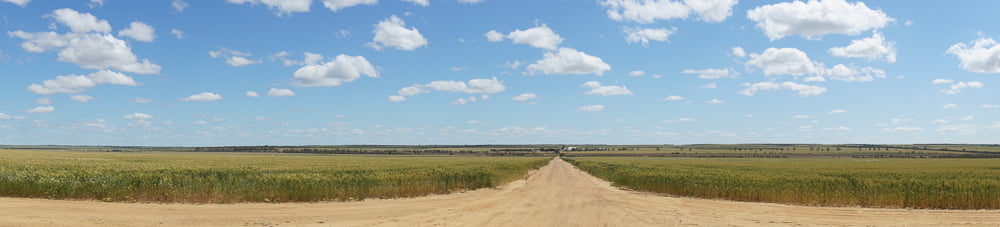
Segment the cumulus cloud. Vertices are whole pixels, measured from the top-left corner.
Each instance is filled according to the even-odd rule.
[[[292,13],[296,13],[309,12],[312,0],[226,0],[227,3],[256,5],[263,4],[273,11],[278,16],[290,15]],[[346,2],[348,1],[334,0],[324,0],[324,4],[329,8],[330,6],[326,2]],[[370,0],[374,2],[378,0]]]
[[[27,113],[33,113],[31,114],[38,113],[50,113],[55,111],[55,108],[52,106],[37,106],[37,107],[24,111]]]
[[[171,8],[173,9],[175,13],[179,13],[184,11],[185,9],[189,7],[189,4],[183,0],[173,0],[171,4]]]
[[[705,102],[708,104],[720,104],[725,103],[725,101],[717,99],[712,99]]]
[[[685,98],[681,96],[671,95],[663,99],[663,101],[677,101],[684,100]]]
[[[839,127],[831,128],[823,128],[824,131],[851,131],[851,128],[850,128],[843,126],[837,126]]]
[[[542,24],[535,27],[524,30],[519,29],[511,32],[506,35],[502,33],[492,30],[483,35],[487,36],[488,41],[495,42],[499,42],[506,38],[511,40],[515,44],[526,44],[536,48],[540,48],[549,50],[553,50],[557,49],[564,39],[545,24]]]
[[[650,41],[657,41],[664,42],[668,41],[669,36],[676,32],[676,28],[659,28],[655,29],[651,28],[629,27],[624,27],[623,30],[626,35],[626,42],[630,44],[633,43],[641,43],[644,47],[648,46]]]
[[[948,79],[934,79],[933,81],[932,79],[932,84],[946,84],[954,82],[954,80]]]
[[[797,92],[799,96],[804,97],[818,95],[827,91],[826,88],[817,86],[801,84],[790,82],[779,83],[771,82],[761,82],[752,84],[748,83],[741,84],[747,88],[737,92],[747,96],[752,96],[761,91],[782,90],[789,90]]]
[[[41,52],[53,50],[59,50],[57,61],[73,63],[83,68],[92,69],[105,69],[112,68],[123,71],[144,74],[158,74],[161,67],[146,60],[139,62],[125,41],[116,38],[110,34],[88,33],[84,34],[74,33],[60,34],[53,32],[45,32],[31,33],[20,31],[7,32],[11,37],[17,37],[25,40],[20,46],[30,52]]]
[[[860,68],[839,64],[832,67],[834,68],[824,70],[826,77],[834,80],[838,80],[848,82],[865,82],[874,80],[874,78],[885,78],[885,72],[882,70],[869,67],[864,67]],[[818,81],[824,81],[823,79]]]
[[[870,60],[883,60],[890,63],[896,62],[896,49],[894,46],[894,42],[887,42],[882,34],[874,31],[872,37],[855,40],[854,39],[850,45],[843,47],[834,47],[829,49],[828,52],[833,56],[849,58],[864,58]]]
[[[180,30],[175,29],[171,29],[171,34],[172,34],[178,39],[183,39],[184,37],[184,32]]]
[[[637,71],[632,71],[628,73],[629,76],[634,77],[639,77],[644,75],[645,73],[644,71],[640,70],[635,70]]]
[[[132,100],[132,102],[137,103],[150,103],[154,100],[150,99],[141,97],[137,97]]]
[[[606,108],[605,107],[604,105],[586,105],[588,106],[584,106],[577,108],[577,111],[586,112],[595,112],[602,111]]]
[[[829,114],[840,114],[849,112],[846,110],[840,109],[837,109],[830,111]]]
[[[745,63],[749,66],[754,66],[763,70],[765,75],[790,75],[799,76],[807,74],[815,74],[823,70],[819,63],[811,61],[806,53],[796,48],[769,48],[760,54],[754,53],[750,54],[750,60]]]
[[[532,75],[538,72],[545,74],[588,74],[603,75],[605,71],[611,70],[611,66],[604,62],[601,58],[589,55],[583,52],[570,48],[558,48],[558,51],[545,53],[543,59],[527,66],[527,74]]]
[[[101,20],[89,13],[80,13],[72,9],[66,8],[57,9],[47,16],[55,19],[58,23],[68,27],[75,33],[97,32],[104,33],[108,33],[112,30],[107,20]]]
[[[260,96],[257,92],[253,91],[248,91],[244,93],[246,94],[245,95],[249,97],[255,98],[259,98]]]
[[[232,50],[225,48],[223,48],[215,51],[211,51],[208,53],[210,57],[215,58],[220,58],[225,59],[227,64],[236,67],[240,67],[253,64],[257,64],[262,62],[262,60],[253,60],[246,58],[252,56],[252,54],[236,50]]]
[[[35,103],[39,105],[48,105],[52,104],[52,100],[48,98],[40,98],[35,100]]]
[[[709,22],[720,22],[732,15],[732,7],[738,3],[738,0],[687,0],[683,1],[665,0],[607,0],[600,3],[609,10],[606,11],[608,17],[613,20],[620,21],[631,21],[644,24],[653,23],[657,20],[684,19],[689,18],[691,14],[697,14],[699,20]]]
[[[993,38],[980,38],[969,44],[963,43],[958,43],[951,46],[946,52],[957,56],[960,60],[960,67],[970,72],[985,73],[1000,73],[1000,46]]]
[[[747,55],[745,51],[742,47],[732,47],[731,50],[731,55],[738,57],[744,57]]]
[[[339,86],[344,83],[353,81],[359,78],[363,75],[374,78],[379,78],[379,73],[371,63],[361,56],[350,56],[341,54],[337,56],[332,60],[324,63],[310,64],[299,68],[294,74],[294,79],[299,86],[308,87],[322,87]]]
[[[3,1],[11,3],[17,5],[22,8],[26,6],[31,0],[3,0]]]
[[[534,99],[537,99],[538,97],[536,94],[532,93],[523,93],[521,94],[516,96],[512,98],[512,100],[517,101],[526,101]]]
[[[708,68],[710,69],[703,69],[699,70],[691,69],[687,69],[681,72],[685,74],[696,74],[699,78],[704,79],[709,79],[732,78],[737,78],[740,74],[729,68],[719,69]]]
[[[763,30],[765,34],[773,41],[787,36],[798,35],[808,39],[818,39],[827,34],[834,34],[857,35],[868,30],[881,28],[895,19],[888,16],[880,10],[873,10],[862,2],[850,3],[844,0],[821,0],[815,1],[811,0],[807,2],[798,1],[778,3],[770,5],[764,5],[747,11],[747,18],[757,23],[756,27]]]
[[[327,8],[334,12],[336,12],[342,9],[355,6],[362,5],[372,5],[376,4],[379,0],[323,0],[323,5]]]
[[[105,2],[104,0],[89,0],[91,1],[87,4],[89,8],[95,8],[104,7],[102,6],[106,3]]]
[[[483,2],[485,0],[458,0],[459,3],[471,4],[475,4]]]
[[[147,42],[153,42],[155,38],[155,29],[151,26],[141,22],[131,22],[130,27],[120,31],[118,33],[119,36],[128,37],[138,41]]]
[[[942,106],[942,108],[947,109],[954,109],[958,108],[958,105],[957,104],[949,103],[950,104],[946,104]]]
[[[462,93],[477,94],[489,94],[501,92],[507,89],[505,85],[495,77],[488,79],[472,79],[467,82],[459,81],[435,81],[425,84],[418,84],[402,88],[397,91],[397,95],[389,96],[389,100],[395,102],[405,101],[407,96],[412,96],[433,91],[438,91]],[[465,103],[478,101],[474,97],[457,103]],[[487,99],[490,97],[485,95],[479,99]]]
[[[409,29],[405,27],[405,22],[394,14],[388,18],[379,22],[378,24],[374,25],[375,29],[372,31],[375,35],[372,41],[366,45],[376,50],[381,50],[386,47],[392,47],[401,50],[411,51],[428,44],[428,42],[419,31],[419,30],[414,27]]]
[[[984,104],[980,106],[982,107],[980,108],[1000,108],[1000,105],[992,104]]]
[[[428,0],[404,0],[402,1],[409,2],[413,3],[417,5],[426,7],[430,5],[430,1]]]
[[[268,92],[268,96],[273,97],[295,96],[295,94],[292,90],[288,89],[284,89],[270,88]]]
[[[102,70],[85,76],[79,75],[58,76],[54,79],[50,80],[46,80],[41,84],[31,84],[27,89],[32,92],[37,94],[48,95],[62,93],[79,93],[84,92],[95,86],[102,84],[110,84],[130,86],[138,86],[139,84],[130,77],[120,73],[106,70]]]
[[[180,99],[182,100],[180,101],[189,101],[200,102],[215,101],[223,99],[224,98],[220,95],[214,93],[208,92],[203,92],[201,93],[192,95],[188,97]]]
[[[136,112],[136,113],[129,114],[124,116],[123,118],[131,120],[147,120],[155,118],[153,115],[148,114],[144,113],[140,113]]]
[[[942,89],[940,90],[941,92],[946,94],[953,95],[961,92],[963,89],[968,88],[980,88],[984,87],[983,83],[975,81],[971,81],[973,82],[960,82],[953,84],[947,89]]]
[[[595,81],[589,81],[580,86],[591,89],[584,94],[593,95],[607,96],[628,95],[634,95],[627,87],[621,86],[602,86],[599,82]]]
[[[9,115],[2,113],[0,113],[0,120],[4,120],[19,119],[25,119],[25,117],[23,116],[15,116]]]
[[[70,95],[69,98],[71,100],[79,102],[86,103],[91,101],[95,99],[94,97],[86,95]]]

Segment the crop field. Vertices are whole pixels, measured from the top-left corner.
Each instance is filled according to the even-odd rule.
[[[679,196],[806,205],[911,208],[972,209],[1000,209],[1000,161],[993,159],[751,159],[615,157],[575,157],[565,159],[578,167],[598,177],[612,182],[617,186],[640,190]]]
[[[36,150],[0,150],[0,196],[60,199],[73,199],[136,202],[181,202],[204,203],[343,201],[371,198],[409,197],[497,186],[524,177],[528,171],[546,165],[549,157],[503,157],[423,156],[327,155],[305,154],[161,152],[120,153]]]

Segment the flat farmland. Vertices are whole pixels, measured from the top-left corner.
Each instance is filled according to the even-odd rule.
[[[598,177],[612,182],[617,186],[639,190],[678,196],[746,201],[822,206],[842,206],[953,209],[995,209],[1000,207],[1000,161],[993,159],[779,159],[699,158],[626,157],[578,157],[566,160]]]
[[[0,150],[0,196],[80,200],[98,200],[110,202],[173,202],[196,203],[279,202],[347,201],[374,198],[412,197],[497,186],[524,177],[528,171],[545,165],[549,159],[545,157],[509,157],[337,155],[252,153],[143,152],[124,153],[30,150]]]

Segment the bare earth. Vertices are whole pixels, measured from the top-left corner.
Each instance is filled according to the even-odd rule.
[[[914,226],[946,226],[967,225],[1000,226],[1000,210],[923,210],[813,207],[668,197],[621,190],[611,187],[610,183],[591,176],[557,158],[527,178],[495,189],[486,189],[446,195],[437,195],[417,198],[337,203],[229,204],[134,204],[13,198],[0,198],[0,226],[272,226],[598,226],[759,225]]]

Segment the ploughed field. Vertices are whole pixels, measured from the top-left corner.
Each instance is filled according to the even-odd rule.
[[[954,209],[1000,209],[1000,160],[994,159],[835,159],[823,158],[801,159],[774,159],[628,157],[573,157],[565,160],[597,177],[610,181],[617,186],[646,191],[678,196],[805,205]]]
[[[372,155],[326,155],[304,154],[155,152],[124,153],[30,150],[0,150],[0,196],[56,199],[117,201],[126,202],[168,202],[201,203],[344,201],[374,198],[411,197],[493,187],[522,178],[532,169],[536,169],[548,163],[549,157],[495,157]]]

